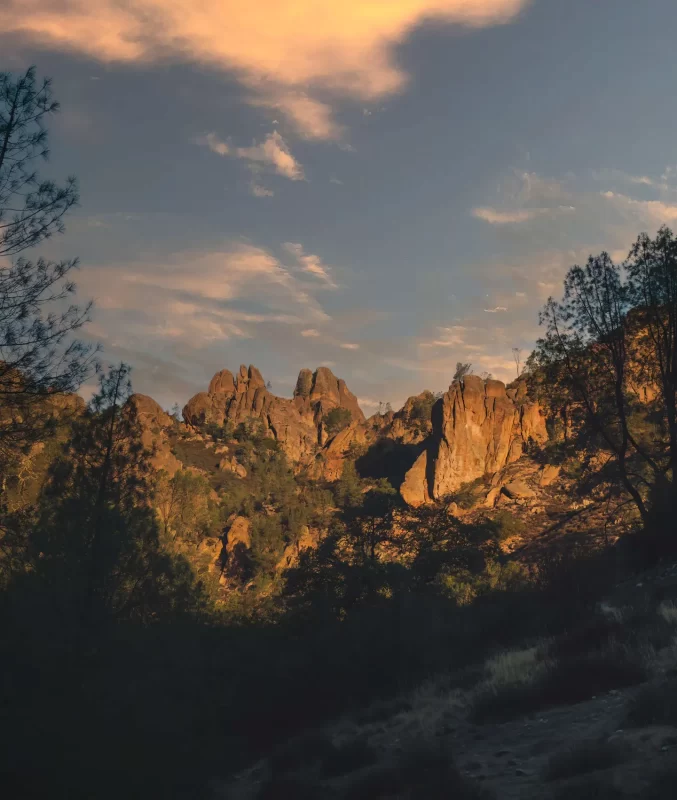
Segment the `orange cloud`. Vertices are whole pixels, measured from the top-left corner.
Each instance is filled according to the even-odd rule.
[[[277,131],[273,131],[263,142],[255,143],[249,147],[232,147],[227,143],[220,140],[213,132],[198,140],[198,144],[204,144],[213,152],[223,156],[233,156],[247,161],[252,165],[260,164],[271,167],[279,174],[292,180],[304,180],[303,166],[297,162],[291,153],[288,146],[283,138]]]
[[[199,0],[129,0],[123,4],[116,0],[4,0],[0,13],[0,30],[7,34],[23,36],[49,47],[80,53],[102,62],[151,62],[169,59],[199,62],[235,73],[251,90],[253,103],[279,107],[307,138],[338,139],[342,130],[333,120],[329,106],[306,93],[306,86],[363,101],[379,98],[402,89],[408,77],[395,60],[394,49],[418,23],[431,20],[474,27],[506,23],[515,17],[531,0],[348,0],[319,3],[315,0]]]

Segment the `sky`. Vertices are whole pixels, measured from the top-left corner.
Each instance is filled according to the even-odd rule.
[[[168,408],[205,389],[215,371],[253,362],[279,395],[290,396],[300,368],[326,365],[347,382],[368,415],[383,401],[399,407],[410,394],[447,389],[457,361],[471,361],[474,369],[508,381],[515,375],[512,347],[528,355],[539,333],[538,312],[549,295],[559,296],[567,268],[604,249],[622,261],[638,233],[677,223],[677,106],[675,102],[677,5],[673,0],[503,0],[200,0],[4,0],[0,5],[0,69],[18,73],[34,63],[40,76],[50,76],[62,110],[50,123],[51,156],[42,174],[60,180],[73,173],[80,181],[81,205],[69,216],[65,235],[51,239],[41,254],[56,259],[79,256],[78,297],[96,304],[83,336],[102,345],[106,362],[124,360],[132,365],[134,387]]]

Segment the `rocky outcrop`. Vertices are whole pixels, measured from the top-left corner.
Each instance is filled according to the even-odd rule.
[[[501,381],[483,379],[469,374],[460,382],[453,384],[432,409],[432,433],[426,443],[426,453],[420,455],[406,476],[402,487],[404,500],[418,506],[429,499],[440,500],[457,490],[461,485],[491,473],[495,473],[521,457],[529,441],[544,443],[547,439],[545,420],[537,405],[529,402],[523,382],[508,390]]]
[[[313,471],[315,477],[331,481],[338,480],[341,476],[345,462],[349,458],[353,459],[367,447],[371,437],[368,427],[362,423],[356,422],[334,436],[327,444],[322,452],[322,458]]]
[[[128,399],[125,407],[131,418],[138,426],[140,432],[142,445],[150,454],[150,462],[155,470],[165,470],[171,477],[184,466],[182,464],[172,452],[168,436],[168,431],[173,424],[173,420],[161,407],[157,402],[150,397],[142,394],[133,394]]]
[[[428,453],[425,449],[418,457],[414,464],[407,473],[403,482],[400,488],[400,493],[405,503],[412,507],[417,507],[430,502],[427,471],[428,465]]]
[[[190,426],[196,428],[212,423],[222,426],[229,422],[234,425],[255,420],[259,421],[265,434],[279,442],[292,463],[308,462],[326,437],[322,429],[322,420],[327,411],[337,407],[349,409],[353,421],[362,422],[364,417],[356,398],[348,389],[344,381],[337,378],[327,367],[320,367],[314,373],[307,369],[300,370],[293,399],[280,398],[269,391],[261,374],[255,367],[242,365],[235,376],[228,370],[222,370],[212,378],[208,391],[199,393],[189,400],[183,410],[184,421]]]
[[[250,521],[245,517],[241,516],[237,516],[232,522],[229,530],[227,534],[225,551],[228,555],[232,554],[239,546],[248,550],[251,546]]]

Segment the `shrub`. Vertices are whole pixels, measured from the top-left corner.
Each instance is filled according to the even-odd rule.
[[[534,670],[531,678],[520,682],[498,686],[486,685],[480,689],[473,702],[472,717],[478,723],[508,720],[554,706],[575,704],[612,690],[634,685],[647,679],[647,672],[643,665],[622,648],[610,648],[606,651],[586,654],[557,662],[548,661],[542,670]]]
[[[671,625],[677,625],[677,607],[674,602],[662,602],[658,609],[658,613],[665,622]]]
[[[325,414],[322,420],[323,425],[326,431],[331,435],[335,434],[343,430],[350,425],[352,415],[349,409],[336,407]]]
[[[492,521],[496,527],[496,538],[500,541],[516,536],[522,535],[526,529],[526,524],[512,513],[505,509],[497,512],[493,517]]]
[[[558,753],[551,757],[544,771],[544,780],[551,781],[565,779],[609,768],[621,763],[625,755],[625,749],[617,742],[612,742],[606,739],[581,742],[569,749]]]
[[[677,677],[672,677],[667,680],[644,687],[630,702],[625,722],[628,726],[639,727],[650,725],[677,725]]]

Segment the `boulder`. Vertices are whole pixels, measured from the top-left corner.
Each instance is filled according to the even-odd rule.
[[[285,549],[282,556],[276,566],[277,571],[281,571],[291,568],[297,564],[301,553],[310,549],[315,549],[318,545],[320,537],[319,532],[315,530],[311,530],[308,526],[302,526],[298,540],[289,544]]]
[[[548,464],[544,466],[540,474],[539,485],[542,487],[547,487],[554,483],[559,477],[561,470],[561,466],[551,465]]]
[[[250,521],[245,517],[241,516],[237,516],[233,521],[227,534],[226,547],[226,552],[230,555],[239,544],[248,550],[251,546]]]
[[[400,493],[404,501],[410,506],[416,508],[430,501],[430,497],[428,491],[427,468],[428,462],[427,455],[427,451],[423,450],[416,460],[411,468],[406,474],[405,479],[400,488]]]
[[[229,472],[241,478],[246,478],[248,473],[246,468],[241,464],[237,460],[234,456],[227,457],[220,460],[218,467],[221,471]]]
[[[530,500],[536,498],[536,493],[524,480],[517,479],[505,484],[502,488],[502,492],[509,498],[515,500]]]

